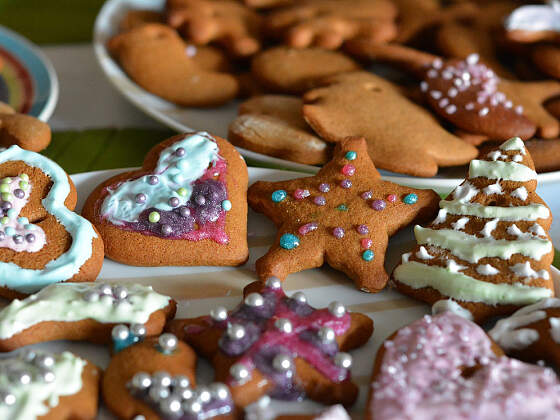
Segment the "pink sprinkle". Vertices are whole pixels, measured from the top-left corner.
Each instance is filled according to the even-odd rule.
[[[452,79],[453,75],[450,71],[443,71],[442,74],[443,79],[448,80]]]
[[[296,200],[301,200],[309,196],[310,194],[309,190],[305,189],[296,189],[293,194],[294,198],[298,199]]]
[[[523,113],[523,106],[519,105],[515,107],[515,112],[520,115]]]
[[[390,194],[386,196],[387,201],[388,201],[392,203],[392,202],[396,202],[397,200],[397,196],[394,194]]]
[[[367,249],[371,248],[373,242],[371,239],[367,238],[362,238],[360,242],[362,248]]]
[[[482,117],[487,115],[489,112],[489,108],[487,107],[485,107],[481,109],[478,113],[478,115]]]
[[[356,230],[359,234],[364,235],[368,234],[369,233],[369,229],[367,225],[361,224],[356,227]]]
[[[509,100],[505,102],[504,105],[505,107],[509,109],[513,107],[513,105],[512,101]]]
[[[450,88],[448,91],[448,96],[452,98],[457,96],[458,92],[459,91],[455,88]]]
[[[362,199],[367,200],[371,199],[373,195],[372,191],[366,191],[362,193],[361,196]]]
[[[440,58],[436,58],[432,63],[432,66],[437,69],[440,69],[442,67],[443,63],[441,59]]]
[[[444,98],[439,101],[439,106],[443,108],[444,107],[445,107],[449,104],[449,100],[446,98]]]
[[[321,183],[318,188],[321,192],[325,193],[330,191],[330,185],[327,183]]]
[[[344,229],[341,227],[335,227],[332,232],[333,236],[334,236],[338,239],[340,239],[344,237],[345,233]]]
[[[474,103],[470,102],[465,105],[465,109],[471,111],[469,110],[473,110],[475,106]]]
[[[441,92],[436,90],[434,90],[430,92],[431,97],[437,100],[438,99],[442,96]]]
[[[323,206],[326,205],[326,198],[323,196],[316,196],[314,199],[314,203],[319,206]]]
[[[429,87],[427,82],[423,81],[420,84],[420,88],[422,92],[426,92],[427,91]]]
[[[438,76],[438,74],[436,70],[432,69],[427,72],[427,76],[430,78],[434,78]]]
[[[299,227],[298,231],[301,235],[305,235],[312,231],[316,230],[318,227],[318,223],[316,222],[310,222]]]
[[[479,59],[479,55],[477,54],[471,54],[466,58],[466,62],[471,65],[475,64],[477,63]]]
[[[350,164],[347,164],[343,166],[341,172],[346,176],[353,176],[355,173],[356,169],[354,165]]]
[[[352,184],[352,183],[349,179],[345,179],[341,181],[340,186],[345,189],[347,189],[351,188]]]
[[[451,104],[452,105],[447,106],[445,110],[447,112],[445,113],[451,114],[455,113],[457,109],[455,105]]]

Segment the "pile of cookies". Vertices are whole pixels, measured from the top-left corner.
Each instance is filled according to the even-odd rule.
[[[174,136],[153,147],[139,170],[124,172],[102,182],[87,198],[81,215],[74,212],[77,192],[70,178],[53,160],[15,145],[0,151],[0,296],[12,301],[0,311],[0,352],[19,351],[0,361],[0,417],[14,419],[93,419],[97,414],[99,395],[111,412],[121,419],[201,420],[270,419],[269,399],[299,401],[306,397],[327,406],[319,414],[277,417],[283,419],[350,420],[345,408],[354,405],[360,390],[352,378],[353,351],[365,345],[372,337],[375,322],[367,315],[351,311],[339,300],[317,310],[302,291],[287,295],[283,287],[293,273],[327,264],[343,273],[363,292],[376,293],[390,287],[415,299],[433,304],[433,316],[426,316],[401,329],[384,341],[376,357],[365,415],[367,419],[495,419],[498,415],[515,420],[559,418],[560,414],[560,380],[553,370],[509,357],[557,364],[560,341],[560,300],[555,298],[551,267],[554,251],[550,237],[551,211],[536,192],[537,176],[530,152],[521,138],[514,136],[471,161],[467,178],[444,200],[432,190],[413,189],[382,180],[363,137],[347,137],[336,144],[330,161],[314,176],[277,182],[256,181],[249,188],[246,163],[230,143],[205,131]],[[232,311],[217,305],[198,318],[176,319],[177,301],[144,284],[96,282],[105,257],[133,266],[240,266],[248,260],[247,223],[248,207],[265,214],[279,229],[269,251],[255,262],[256,280],[244,287],[242,299]],[[51,353],[26,346],[55,340],[84,341],[103,345],[112,356],[105,372],[72,352]],[[385,271],[385,254],[390,236],[411,223],[433,221],[413,228],[417,243],[390,274]],[[197,386],[196,369],[199,355],[213,364],[215,383]],[[487,333],[477,325],[497,316],[504,317]]]
[[[538,172],[560,170],[560,81],[560,58],[559,29],[560,13],[555,2],[525,6],[514,0],[485,1],[395,0],[256,0],[167,0],[163,11],[131,10],[121,20],[120,31],[106,46],[130,77],[146,90],[181,106],[218,106],[240,97],[239,116],[230,123],[228,139],[236,146],[299,163],[321,165],[329,161],[334,145],[349,136],[365,136],[370,154],[378,168],[414,176],[433,177],[441,167],[464,165],[486,149],[517,135],[527,142]]]

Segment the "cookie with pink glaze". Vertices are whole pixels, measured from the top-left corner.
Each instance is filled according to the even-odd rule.
[[[383,343],[376,356],[366,415],[366,420],[434,420],[442,418],[492,420],[498,418],[506,418],[510,420],[541,419],[551,420],[560,417],[560,382],[553,370],[528,364],[503,356],[503,352],[486,334],[480,327],[464,318],[449,312],[434,316],[426,316],[399,330]]]
[[[217,380],[229,386],[235,405],[244,407],[267,395],[273,398],[295,400],[304,396],[322,403],[351,405],[358,395],[358,388],[351,380],[350,369],[353,357],[346,352],[366,344],[373,331],[373,321],[361,313],[349,313],[341,303],[333,302],[325,309],[315,309],[308,304],[305,295],[300,292],[289,297],[284,294],[279,279],[271,278],[264,284],[256,281],[245,288],[243,302],[230,313],[223,307],[214,308],[208,316],[191,319],[176,319],[167,324],[170,331],[193,346],[198,353],[213,362]]]

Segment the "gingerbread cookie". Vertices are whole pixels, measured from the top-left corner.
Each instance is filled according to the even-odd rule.
[[[325,80],[326,86],[307,92],[304,96],[303,114],[305,119],[319,136],[327,141],[338,142],[349,136],[365,136],[370,156],[378,168],[418,176],[432,176],[436,174],[439,166],[451,166],[464,164],[477,155],[477,150],[442,128],[440,123],[426,110],[406,98],[395,85],[384,79],[371,73],[357,72],[338,75]]]
[[[560,79],[560,45],[554,44],[540,44],[533,47],[531,54],[531,59],[538,69],[544,73],[557,79]]]
[[[125,32],[143,25],[149,23],[164,23],[164,15],[158,11],[146,9],[134,9],[127,12],[122,19],[119,24],[119,28],[120,32]]]
[[[380,43],[389,41],[396,36],[396,27],[394,22],[397,12],[395,5],[391,1],[385,0],[300,0],[295,5],[270,12],[265,21],[265,26],[268,33],[277,38],[283,38],[286,45],[296,48],[305,48],[314,46],[326,49],[338,49],[346,40],[356,38],[365,38],[369,42]]]
[[[129,76],[144,89],[164,99],[182,106],[213,106],[222,104],[234,98],[238,91],[238,83],[233,75],[205,69],[189,56],[187,44],[179,37],[175,30],[164,25],[152,23],[140,26],[111,38],[107,45],[108,50],[114,55]]]
[[[225,308],[219,307],[211,311],[211,315],[194,319],[174,320],[168,324],[169,330],[188,342],[202,355],[212,361],[216,370],[216,379],[229,385],[236,406],[245,407],[265,395],[281,399],[296,400],[304,396],[323,403],[353,404],[359,389],[350,380],[351,355],[345,352],[366,344],[373,331],[373,322],[367,316],[357,313],[348,313],[343,305],[338,302],[331,303],[328,309],[316,309],[308,305],[305,295],[300,292],[290,297],[286,296],[278,279],[272,278],[265,283],[255,282],[244,289],[245,300],[229,315]]]
[[[174,317],[176,304],[171,298],[154,292],[151,287],[134,284],[125,286],[100,283],[56,283],[49,286],[23,300],[15,300],[0,311],[0,351],[11,351],[20,347],[36,343],[62,339],[100,343],[107,343],[111,341],[111,332],[115,324],[124,323],[131,325],[145,336],[151,336],[161,333],[166,321]]]
[[[252,10],[235,1],[225,0],[167,0],[167,22],[174,28],[178,29],[185,37],[189,41],[197,45],[204,45],[213,42],[223,45],[234,56],[248,56],[257,52],[260,48],[261,16]]]
[[[28,115],[17,113],[8,105],[0,102],[0,146],[5,147],[16,145],[24,149],[36,152],[43,150],[50,144],[51,138],[51,131],[48,125],[38,119]]]
[[[262,280],[274,275],[283,280],[291,273],[322,266],[324,262],[348,275],[359,289],[368,292],[377,292],[385,287],[388,277],[384,268],[384,257],[389,236],[415,220],[428,218],[435,213],[439,196],[431,190],[420,190],[402,186],[383,180],[368,155],[364,138],[350,138],[337,144],[333,159],[314,176],[279,182],[257,182],[249,188],[248,198],[251,209],[265,214],[279,227],[276,239],[270,250],[256,262],[257,273]]]
[[[102,394],[105,402],[111,411],[121,419],[132,419],[138,416],[151,420],[175,419],[204,420],[208,419],[225,420],[233,419],[234,408],[227,387],[221,384],[213,384],[208,387],[196,387],[195,374],[196,356],[190,347],[171,334],[164,334],[157,338],[153,337],[124,349],[113,356],[103,378]]]
[[[76,190],[68,175],[54,162],[39,154],[23,150],[16,145],[0,152],[0,185],[2,217],[0,219],[0,270],[2,274],[0,282],[0,296],[12,298],[25,296],[53,283],[67,281],[77,282],[94,281],[101,269],[103,258],[103,242],[93,226],[86,220],[72,211],[76,203]]]
[[[552,370],[524,363],[504,356],[500,348],[475,324],[457,315],[448,312],[435,316],[426,316],[399,330],[383,343],[376,357],[366,415],[366,420],[468,419],[491,420],[503,417],[512,420],[539,419],[553,419],[560,416],[560,381]]]
[[[251,72],[260,85],[273,92],[299,94],[318,86],[321,79],[325,77],[357,70],[361,67],[355,61],[341,53],[315,48],[296,49],[281,46],[269,49],[260,53],[252,60]]]
[[[8,358],[0,359],[0,417],[4,419],[21,420],[70,420],[74,419],[93,420],[97,417],[99,385],[101,370],[88,361],[68,352],[53,354],[42,351],[33,351],[29,350]]]
[[[556,0],[551,0],[542,5],[524,5],[514,10],[505,20],[504,25],[508,38],[514,41],[524,43],[530,43],[542,41],[560,41],[560,9]]]
[[[266,95],[254,97],[241,104],[239,110],[239,116],[230,124],[228,137],[232,144],[260,153],[305,164],[321,164],[327,161],[330,151],[327,143],[314,134],[302,117],[302,100],[296,97],[277,95]]]
[[[468,177],[447,199],[441,201],[438,217],[427,227],[415,226],[417,245],[413,251],[403,255],[402,262],[395,269],[392,276],[395,286],[403,293],[431,304],[443,298],[450,298],[471,312],[475,321],[482,322],[490,316],[510,313],[519,307],[553,295],[554,291],[550,271],[554,252],[548,233],[551,221],[551,211],[536,193],[536,173],[530,156],[520,138],[513,138],[490,152],[482,159],[472,160]]]
[[[334,405],[322,411],[316,415],[283,415],[276,417],[276,420],[351,420],[350,417],[342,405]]]
[[[271,9],[275,8],[289,5],[293,4],[296,0],[242,0],[243,3],[249,7],[253,8],[262,9]]]
[[[244,263],[248,257],[247,234],[247,212],[246,193],[248,178],[245,162],[232,145],[225,140],[203,132],[175,136],[155,146],[147,155],[142,169],[117,175],[100,184],[88,198],[84,206],[83,213],[99,230],[104,240],[106,256],[126,264],[148,266],[175,265],[239,265]]]
[[[537,139],[531,139],[525,143],[527,149],[530,153],[535,163],[535,168],[538,173],[560,170],[560,139],[556,138],[557,139],[549,139],[545,140]]]

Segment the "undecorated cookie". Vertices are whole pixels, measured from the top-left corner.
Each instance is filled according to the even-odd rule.
[[[88,198],[84,206],[83,213],[98,229],[105,243],[105,255],[116,261],[131,265],[150,266],[178,265],[182,266],[217,265],[223,266],[244,264],[248,257],[247,234],[247,210],[246,193],[248,178],[246,165],[243,159],[228,141],[203,132],[175,136],[155,146],[147,155],[142,169],[117,175],[100,184]]]
[[[302,113],[302,100],[296,97],[277,95],[267,95],[254,97],[241,104],[238,117],[230,124],[228,137],[232,144],[260,153],[305,164],[321,164],[327,161],[330,151],[327,143],[314,134],[303,118]]]
[[[22,148],[31,151],[38,152],[44,149],[50,144],[51,138],[51,131],[49,125],[34,117],[28,115],[17,113],[7,104],[0,102],[0,146],[4,147],[8,147],[12,145],[17,145]]]

